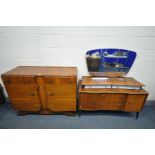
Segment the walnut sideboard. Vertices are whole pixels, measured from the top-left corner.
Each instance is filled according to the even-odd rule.
[[[77,68],[75,67],[53,67],[31,66],[20,66],[1,75],[2,79],[3,82],[7,91],[9,98],[14,109],[18,111],[19,114],[25,114],[33,112],[41,114],[51,114],[57,112],[62,112],[68,114],[77,112],[76,111],[76,100],[77,78]]]
[[[112,78],[105,78],[105,80],[92,80],[92,76],[86,76],[88,77],[84,77],[80,80],[78,88],[79,96],[79,103],[78,105],[79,117],[82,111],[87,111],[108,110],[113,110],[129,112],[136,112],[136,118],[138,118],[139,112],[142,110],[148,95],[148,92],[143,89],[142,88],[143,84],[130,77]],[[133,87],[139,87],[141,88],[137,90],[127,89],[121,89],[126,87],[123,86],[126,86],[130,88]],[[120,88],[115,87],[114,89],[113,87],[114,85],[120,87]],[[105,86],[105,88],[101,88],[101,86]],[[95,86],[98,87],[98,88],[93,87]]]

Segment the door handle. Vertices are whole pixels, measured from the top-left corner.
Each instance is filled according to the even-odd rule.
[[[38,94],[35,92],[31,92],[30,95],[32,96],[36,96]]]
[[[49,80],[48,83],[51,84],[54,82],[51,80]]]
[[[9,78],[6,82],[10,84],[11,82],[11,80]]]
[[[55,95],[51,92],[47,92],[47,95],[49,96],[53,96]]]

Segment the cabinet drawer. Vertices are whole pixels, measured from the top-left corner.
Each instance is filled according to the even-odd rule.
[[[38,99],[24,98],[11,98],[11,102],[13,107],[15,110],[24,111],[33,111],[31,112],[36,111],[42,110],[41,109],[41,105],[39,100]]]
[[[58,99],[75,99],[76,97],[76,85],[72,85],[68,84],[58,85],[55,84],[51,85],[46,85],[45,87],[47,96],[47,100]]]
[[[47,104],[49,110],[54,111],[60,111],[58,112],[65,111],[76,111],[76,100],[74,99],[67,99],[69,100],[65,99],[67,100],[63,99],[54,99],[56,100],[52,100],[48,102],[48,106]]]
[[[44,77],[45,84],[76,84],[76,78],[72,77]]]
[[[35,84],[36,83],[35,78],[34,76],[22,76],[18,77],[17,75],[17,77],[13,76],[14,77],[9,76],[11,77],[3,76],[2,75],[2,79],[5,85],[6,84]]]
[[[121,94],[97,94],[85,93],[81,93],[80,96],[80,109],[87,110],[121,110],[124,104],[124,101],[125,95]]]
[[[121,110],[124,104],[124,100],[125,96],[124,94],[103,94],[105,95],[101,95],[97,101],[98,101],[96,105],[96,110]]]
[[[38,86],[36,85],[30,85],[14,84],[8,84],[10,85],[6,85],[7,92],[10,98],[31,98],[35,99],[34,98],[38,99],[39,98],[38,93]]]
[[[137,112],[141,111],[144,105],[147,95],[128,95],[124,109],[126,111],[133,112]]]
[[[67,77],[63,78],[65,77],[61,78],[59,78],[59,84],[77,84],[76,78]]]

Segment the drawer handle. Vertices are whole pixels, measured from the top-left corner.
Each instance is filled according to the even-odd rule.
[[[10,83],[11,83],[11,80],[8,80],[5,82]]]
[[[52,84],[54,82],[51,80],[49,80],[48,83]]]
[[[69,82],[69,84],[72,84],[73,83],[71,79]]]
[[[35,92],[31,92],[30,95],[32,96],[36,96],[36,93]]]
[[[47,92],[47,95],[49,96],[53,96],[55,95],[51,92]]]
[[[26,81],[26,83],[32,83],[31,80],[27,80],[29,81]]]

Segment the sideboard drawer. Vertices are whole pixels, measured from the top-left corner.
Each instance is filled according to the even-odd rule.
[[[9,76],[11,77],[3,76],[2,75],[2,79],[5,84],[35,84],[36,83],[35,78],[34,76],[21,76],[23,77],[19,76],[11,76],[13,77]]]
[[[13,107],[15,110],[24,111],[37,111],[41,110],[41,104],[39,100],[40,99],[25,98],[11,98],[11,102]]]
[[[77,83],[76,78],[72,77],[64,77],[66,78],[63,77],[61,78],[59,78],[59,84],[72,84],[76,85]]]
[[[100,96],[96,105],[96,110],[121,110],[124,105],[124,101],[125,95],[123,94],[104,94],[100,95]]]
[[[59,111],[57,112],[66,111],[76,111],[76,99],[55,99],[48,102],[48,109],[51,111],[56,111],[54,112]]]
[[[76,83],[76,78],[74,77],[51,77],[45,76],[47,77],[44,77],[45,84],[76,84],[77,82]]]
[[[54,84],[58,83],[58,79],[55,77],[51,77],[45,76],[44,79],[45,84]]]
[[[47,100],[58,99],[66,99],[70,98],[71,99],[75,99],[76,97],[76,85],[68,85],[70,84],[59,85],[53,84],[55,85],[46,85],[45,87],[47,98]]]
[[[87,93],[81,93],[80,96],[80,106],[79,104],[80,109],[87,110],[121,110],[124,104],[124,100],[125,96],[124,94],[103,94]]]
[[[6,88],[10,98],[37,98],[37,99],[39,98],[38,93],[38,86],[36,85],[30,85],[14,84],[8,84],[10,85],[6,85]]]

